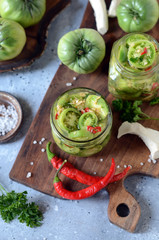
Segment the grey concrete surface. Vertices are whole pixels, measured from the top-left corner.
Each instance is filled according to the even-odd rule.
[[[19,99],[23,112],[23,123],[21,128],[17,135],[11,140],[4,144],[0,144],[0,183],[9,191],[14,190],[20,192],[27,190],[30,201],[35,201],[40,207],[44,214],[44,219],[41,227],[32,229],[21,223],[16,219],[9,224],[5,223],[0,217],[0,240],[106,240],[128,240],[140,239],[143,240],[159,240],[159,179],[155,179],[143,176],[134,176],[127,179],[125,183],[126,188],[135,196],[141,207],[141,217],[135,233],[130,233],[110,223],[107,214],[107,210],[109,199],[108,193],[104,190],[89,199],[78,201],[61,200],[41,193],[9,179],[9,173],[23,142],[29,127],[37,111],[49,85],[58,67],[60,62],[57,56],[56,51],[58,41],[63,34],[79,27],[88,1],[82,0],[73,0],[70,6],[61,12],[52,23],[49,29],[47,43],[47,47],[43,55],[38,59],[28,68],[22,70],[0,74],[0,90],[9,92]]]

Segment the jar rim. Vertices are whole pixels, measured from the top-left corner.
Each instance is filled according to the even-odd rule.
[[[63,138],[71,142],[76,143],[88,143],[93,141],[101,137],[107,130],[111,125],[112,127],[112,112],[110,107],[106,100],[100,93],[93,89],[84,87],[79,87],[75,88],[72,88],[64,92],[56,99],[51,108],[50,114],[50,118],[51,122],[53,125],[53,126],[59,135]],[[59,131],[56,126],[54,122],[53,114],[54,104],[56,103],[57,99],[64,95],[66,93],[72,90],[77,90],[75,89],[80,89],[89,90],[93,92],[94,92],[102,97],[105,101],[107,105],[109,110],[107,123],[104,130],[98,135],[92,139],[86,140],[81,141],[73,140],[65,136],[60,132]]]
[[[120,63],[117,57],[117,53],[116,49],[122,41],[126,39],[131,35],[138,34],[147,36],[147,37],[152,39],[152,40],[157,46],[157,51],[159,51],[159,44],[157,40],[152,36],[145,33],[140,32],[136,32],[134,33],[130,33],[125,35],[121,38],[114,43],[116,43],[115,48],[115,55],[114,53],[116,63],[117,63],[118,70],[120,71],[121,68],[122,73],[125,72],[125,74],[128,74],[136,76],[136,74],[139,76],[144,76],[148,74],[156,71],[156,70],[159,66],[159,60],[152,68],[145,70],[147,71],[135,72],[131,71],[125,67],[121,64]]]

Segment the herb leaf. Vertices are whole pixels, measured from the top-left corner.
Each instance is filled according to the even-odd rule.
[[[112,104],[115,111],[121,111],[123,108],[123,100],[121,99],[117,99],[113,101],[112,100]]]
[[[41,224],[42,218],[43,220],[42,213],[40,211],[38,206],[33,202],[32,203],[26,204],[25,207],[18,217],[19,221],[23,223],[26,222],[26,225],[32,228],[35,227],[40,226]]]
[[[142,101],[138,100],[134,101],[134,102],[126,100],[118,99],[112,101],[112,105],[115,111],[121,112],[120,113],[120,118],[123,122],[125,121],[132,122],[136,122],[140,120],[152,119],[153,120],[159,120],[158,118],[152,118],[148,115],[144,113],[141,109]]]
[[[0,185],[0,190],[2,193],[2,195],[0,197],[0,214],[3,220],[8,223],[17,217],[18,217],[19,221],[23,223],[25,222],[27,226],[33,227],[37,227],[41,225],[41,222],[43,218],[41,211],[40,211],[38,206],[33,202],[31,203],[27,203],[27,191],[21,192],[23,193],[17,193],[14,191],[8,192],[3,188],[1,184]]]
[[[159,97],[155,97],[157,98],[152,99],[149,104],[151,105],[155,105],[159,103]]]

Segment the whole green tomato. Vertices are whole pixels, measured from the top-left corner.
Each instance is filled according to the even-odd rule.
[[[18,23],[11,20],[0,18],[0,61],[8,60],[14,58],[19,55],[23,48],[26,42],[26,36],[24,28]]]
[[[103,39],[99,33],[96,30],[83,28],[82,29],[78,29],[67,33],[61,38],[58,44],[58,48],[57,50],[58,56],[62,63],[67,66],[72,70],[78,73],[83,74],[89,73],[95,71],[98,67],[102,61],[105,55],[105,49],[106,51],[105,43]]]
[[[158,20],[159,14],[159,6],[157,0],[122,0],[118,6],[117,9],[117,17],[119,26],[121,27],[123,31],[128,32],[146,32],[150,30],[154,27]]]
[[[0,0],[0,13],[1,17],[8,19],[13,20],[19,23],[25,28],[35,24],[39,22],[43,16],[45,12],[46,8],[46,0]]]

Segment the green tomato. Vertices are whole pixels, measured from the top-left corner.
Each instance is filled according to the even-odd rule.
[[[154,27],[158,20],[159,12],[159,6],[157,0],[122,0],[118,6],[117,9],[117,17],[119,26],[121,27],[123,31],[128,32],[146,32],[150,30]]]
[[[57,51],[59,59],[60,59],[63,64],[67,66],[72,70],[78,73],[83,74],[89,73],[95,71],[98,67],[102,61],[105,55],[105,43],[103,39],[99,33],[95,30],[91,29],[87,29],[83,28],[84,29],[79,29],[69,32],[62,37],[59,42]]]
[[[0,19],[0,61],[2,61],[12,59],[19,55],[21,52],[26,42],[26,36],[24,28],[18,23],[13,21],[1,18]]]
[[[19,23],[24,27],[28,27],[37,23],[40,21],[44,14],[46,9],[46,0],[0,0],[0,13],[1,17],[8,19],[13,20]]]

